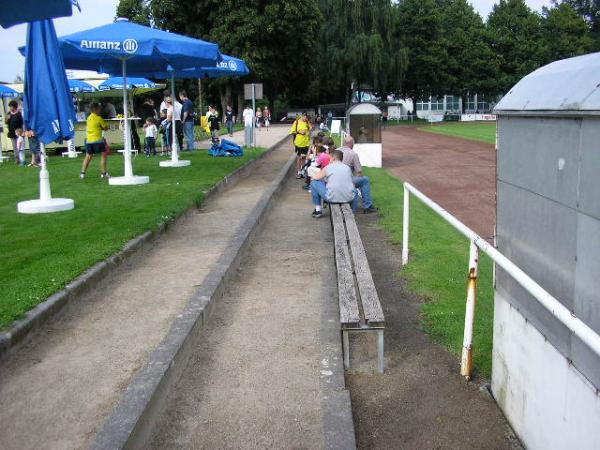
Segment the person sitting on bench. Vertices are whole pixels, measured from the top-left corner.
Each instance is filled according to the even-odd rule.
[[[311,188],[312,202],[315,208],[312,214],[313,217],[318,218],[322,217],[322,202],[325,201],[329,203],[351,203],[354,211],[357,203],[357,197],[352,178],[352,172],[349,166],[345,165],[342,161],[344,156],[340,150],[334,150],[331,155],[331,162],[317,174],[312,177]]]
[[[353,149],[355,143],[353,137],[349,135],[345,138],[343,147],[339,149],[344,153],[343,162],[351,168],[353,175],[353,181],[356,188],[359,189],[362,197],[363,211],[365,213],[371,213],[377,211],[377,209],[373,204],[371,194],[371,186],[369,177],[363,175],[362,168],[358,155]]]

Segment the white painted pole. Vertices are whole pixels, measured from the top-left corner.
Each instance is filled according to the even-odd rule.
[[[403,212],[403,217],[402,230],[403,234],[402,243],[402,266],[408,264],[409,254],[409,224],[410,194],[405,182],[404,187]]]
[[[177,137],[176,126],[176,116],[175,114],[176,110],[175,105],[176,101],[175,94],[175,82],[174,73],[172,73],[171,78],[171,93],[173,113],[172,114],[172,138],[171,159],[174,164],[177,164],[179,157],[179,149]]]
[[[472,347],[473,329],[477,291],[478,261],[478,248],[472,240],[470,243],[468,275],[468,284],[465,317],[463,344],[461,363],[461,375],[468,379],[471,379],[472,369]]]
[[[126,60],[122,59],[123,85],[123,98],[124,120],[124,178],[132,178],[133,174],[131,156],[131,137],[129,125],[128,102],[127,77],[126,70]]]
[[[481,250],[489,256],[496,264],[502,268],[556,318],[580,339],[593,351],[600,356],[600,336],[571,312],[559,301],[545,290],[517,266],[484,239],[478,235],[439,205],[408,183],[404,183],[405,188],[437,213],[471,241]]]
[[[47,165],[45,149],[45,144],[40,143],[41,167],[39,178],[40,178],[40,200],[47,201],[51,199],[51,191],[49,177],[49,173],[47,169]]]
[[[171,88],[172,110],[171,135],[172,144],[171,147],[171,160],[161,161],[159,164],[160,167],[183,167],[191,165],[191,160],[179,160],[179,145],[177,137],[176,122],[177,124],[176,115],[176,111],[175,104],[176,100],[175,95],[175,80],[174,73],[172,73],[171,78]]]
[[[257,124],[256,119],[257,121],[256,112],[256,108],[255,87],[255,83],[252,83],[252,99],[253,119],[252,146],[256,148],[256,128]]]

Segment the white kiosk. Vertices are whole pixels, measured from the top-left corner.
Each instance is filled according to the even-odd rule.
[[[351,107],[347,112],[348,131],[355,141],[354,151],[359,155],[360,161],[363,166],[382,168],[381,120],[382,112],[378,107],[370,103],[360,103]]]

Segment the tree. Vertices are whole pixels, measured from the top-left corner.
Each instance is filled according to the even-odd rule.
[[[442,14],[438,3],[434,0],[403,0],[395,5],[395,17],[394,36],[401,46],[406,49],[407,63],[406,75],[400,91],[401,94],[412,98],[416,101],[427,98],[432,95],[446,95],[450,83],[447,65],[448,61],[447,44],[442,34]]]
[[[586,21],[594,43],[592,48],[597,51],[600,50],[600,0],[562,0],[560,3],[569,5]],[[558,0],[552,0],[555,5],[560,2]]]
[[[583,54],[590,51],[593,42],[588,33],[588,29],[586,24],[582,17],[580,17],[570,5],[566,3],[562,3],[551,8],[543,8],[543,26],[545,38],[548,46],[548,61],[553,61]]]
[[[147,2],[143,0],[120,0],[117,6],[116,15],[118,17],[124,17],[130,19],[131,21],[145,25],[150,25],[150,11]]]
[[[318,84],[325,95],[333,93],[340,98],[346,97],[348,101],[354,84],[355,90],[360,92],[361,88],[368,87],[383,97],[387,94],[399,90],[407,62],[406,50],[394,39],[393,31],[394,27],[393,8],[390,0],[355,0],[350,2],[343,0],[321,0],[319,4],[321,12],[327,21],[320,34],[320,42],[321,56],[319,57]]]
[[[523,77],[539,67],[548,60],[540,16],[530,10],[523,0],[501,0],[494,7],[488,19],[488,28],[491,32],[492,42],[492,48],[499,59],[498,86],[500,92],[506,92]]]
[[[446,68],[447,76],[447,94],[459,94],[463,99],[463,105],[466,104],[466,96],[470,93],[498,95],[498,86],[496,80],[496,76],[498,69],[498,59],[492,50],[490,43],[491,39],[482,19],[466,0],[446,0],[441,2],[441,12],[442,16],[441,33],[443,37],[447,56]]]

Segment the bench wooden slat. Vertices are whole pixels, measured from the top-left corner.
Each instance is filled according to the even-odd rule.
[[[364,248],[352,210],[348,204],[342,205],[342,210],[348,235],[349,245],[354,263],[354,269],[366,322],[370,325],[382,325],[384,322],[384,316],[372,276]]]
[[[347,239],[344,224],[343,215],[339,205],[330,205],[331,216],[333,225],[335,246],[335,256],[337,271],[339,304],[340,308],[340,321],[343,325],[350,324],[355,325],[359,324],[360,320],[357,295],[354,282],[354,278]]]

